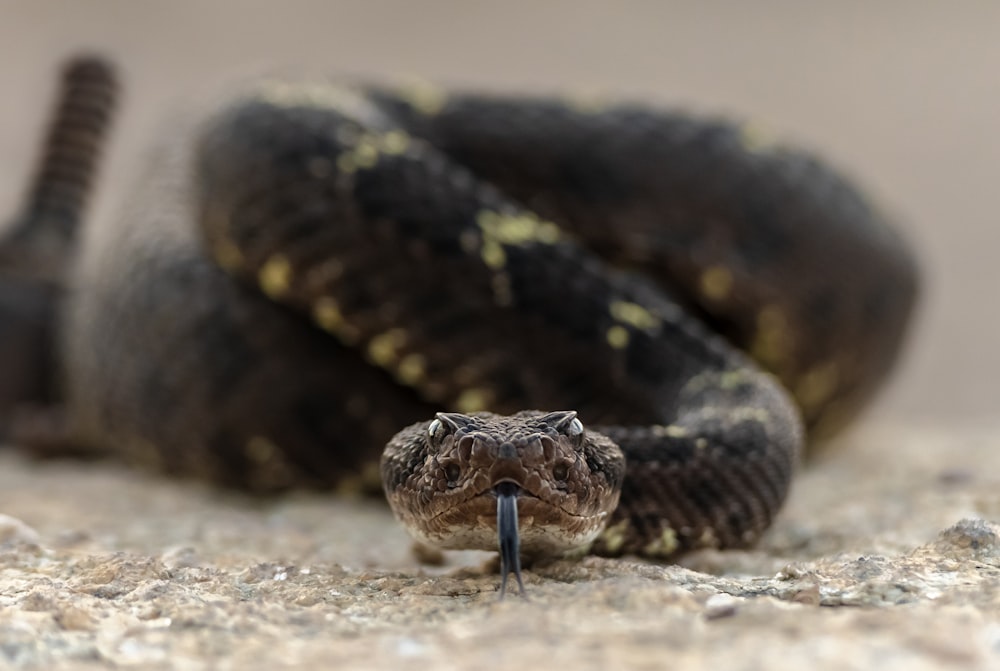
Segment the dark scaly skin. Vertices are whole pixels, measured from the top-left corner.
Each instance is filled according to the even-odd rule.
[[[403,124],[462,164],[543,216],[558,221],[609,261],[653,279],[688,310],[750,354],[793,392],[812,436],[832,434],[866,405],[894,364],[914,299],[916,270],[910,250],[859,190],[811,156],[768,140],[754,126],[721,123],[634,106],[615,106],[588,115],[555,100],[524,105],[517,101],[454,95],[437,114],[425,115],[388,94],[376,96]]]
[[[802,153],[755,144],[735,125],[631,107],[583,111],[555,101],[441,95],[428,90],[349,92],[325,82],[264,82],[204,118],[179,128],[119,224],[83,254],[62,353],[77,435],[168,470],[269,492],[296,485],[331,486],[364,468],[398,427],[411,424],[388,443],[381,472],[390,502],[409,513],[433,493],[436,445],[422,439],[436,410],[516,412],[524,408],[575,409],[587,427],[619,445],[628,463],[619,504],[593,549],[604,554],[636,553],[661,558],[698,546],[735,547],[755,541],[781,506],[804,437],[800,412],[782,387],[737,349],[749,349],[795,393],[811,429],[849,415],[874,392],[895,358],[915,294],[915,269],[906,248],[852,186]]]
[[[71,61],[63,71],[58,104],[49,125],[35,173],[21,209],[6,228],[0,241],[0,414],[0,434],[20,438],[16,420],[41,409],[51,409],[61,401],[53,352],[59,308],[67,289],[67,275],[79,225],[87,205],[117,97],[117,82],[112,67],[100,58],[88,56]]]

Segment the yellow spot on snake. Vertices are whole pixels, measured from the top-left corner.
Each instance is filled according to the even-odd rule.
[[[747,369],[739,368],[723,371],[718,379],[718,384],[721,389],[726,390],[732,390],[743,385],[749,385],[753,383],[753,379],[750,373]]]
[[[338,169],[346,173],[352,173],[360,169],[369,169],[377,165],[379,153],[377,144],[371,135],[366,135],[361,137],[356,145],[348,152],[341,155],[337,158]]]
[[[480,255],[486,265],[497,271],[506,265],[507,257],[504,245],[524,245],[529,243],[552,244],[560,238],[559,226],[551,222],[541,220],[531,213],[513,215],[500,213],[490,210],[482,210],[476,214],[476,223],[481,231]],[[474,248],[475,238],[463,234],[461,241],[463,247],[467,252]]]
[[[248,460],[258,464],[267,463],[281,453],[277,445],[267,437],[259,436],[254,436],[249,439],[245,446],[244,453]]]
[[[399,155],[404,153],[410,145],[410,138],[404,131],[398,130],[392,130],[381,136],[379,145],[382,152],[388,155]]]
[[[774,135],[759,123],[755,122],[746,122],[741,125],[739,129],[739,136],[741,144],[746,151],[753,153],[761,152],[767,150],[775,145],[776,141]]]
[[[730,294],[733,284],[733,278],[731,272],[727,269],[721,266],[711,266],[702,272],[699,281],[701,294],[710,301],[720,301],[726,298]]]
[[[377,163],[378,157],[378,148],[376,144],[363,138],[354,149],[354,160],[356,165],[361,168],[371,168]]]
[[[764,308],[758,313],[756,326],[757,330],[749,350],[752,356],[768,368],[777,369],[787,359],[794,344],[791,335],[787,318],[782,308],[776,305],[772,305]]]
[[[608,96],[602,93],[593,91],[578,91],[572,92],[565,96],[564,101],[567,106],[574,111],[584,114],[597,114],[608,110],[610,103]]]
[[[471,388],[463,391],[455,401],[455,407],[458,412],[465,413],[471,413],[486,410],[492,401],[493,394],[487,389],[481,388]]]
[[[532,213],[526,213],[514,215],[504,214],[489,210],[481,210],[476,217],[476,223],[483,233],[484,239],[508,245],[521,245],[533,242],[544,244],[553,244],[560,238],[560,229],[555,223],[541,220]]]
[[[393,130],[380,134],[368,133],[359,137],[352,148],[339,156],[337,160],[337,166],[340,171],[346,173],[352,173],[358,170],[365,170],[373,168],[378,162],[380,154],[389,155],[399,155],[404,153],[410,145],[410,137],[404,132],[400,130]]]
[[[658,425],[652,427],[651,431],[654,436],[661,437],[663,436],[673,438],[684,438],[689,436],[688,430],[681,426],[671,424],[666,426]]]
[[[498,243],[492,240],[488,240],[483,243],[480,253],[482,259],[487,266],[495,270],[498,270],[504,267],[506,263],[506,254],[502,246]]]
[[[417,353],[412,353],[405,356],[399,363],[396,372],[397,377],[400,382],[409,386],[415,386],[424,378],[426,370],[426,359],[421,355]]]
[[[412,107],[423,115],[430,116],[437,114],[443,109],[447,101],[447,96],[444,91],[428,82],[420,79],[412,79],[399,89],[398,96],[409,103]]]
[[[808,370],[795,387],[794,396],[806,411],[812,411],[825,404],[836,390],[840,374],[840,369],[836,362],[830,362],[820,365]]]
[[[271,298],[279,298],[287,292],[291,284],[292,272],[292,265],[284,255],[276,254],[268,259],[260,269],[258,273],[258,283],[264,293]]]
[[[719,541],[714,530],[710,527],[705,527],[699,537],[697,542],[699,547],[714,548],[719,546]]]
[[[625,301],[613,301],[609,307],[610,314],[616,320],[643,330],[650,330],[659,326],[660,320],[646,308],[636,303]]]
[[[625,544],[629,528],[629,522],[626,518],[619,522],[606,528],[599,537],[603,543],[605,550],[611,554],[615,554],[619,552]]]
[[[606,333],[606,338],[608,343],[612,348],[619,349],[623,349],[629,344],[629,333],[625,328],[619,325],[616,325],[609,328]]]
[[[391,367],[398,357],[398,350],[406,344],[407,336],[405,329],[391,329],[372,338],[367,346],[367,353],[372,362],[383,368]]]
[[[642,554],[649,557],[665,558],[675,553],[679,546],[677,535],[674,529],[667,527],[661,532],[660,536],[649,543],[643,549]]]
[[[343,325],[344,321],[337,301],[331,297],[324,296],[315,301],[313,305],[312,314],[313,319],[318,326],[329,333],[337,333]]]
[[[267,80],[257,84],[254,92],[257,98],[279,107],[309,107],[333,110],[353,119],[367,119],[380,116],[373,104],[356,91],[343,87],[321,82],[294,82],[279,80]]]

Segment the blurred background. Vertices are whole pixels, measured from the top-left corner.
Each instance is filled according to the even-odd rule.
[[[924,298],[909,350],[895,379],[870,417],[918,424],[980,420],[996,416],[1000,362],[1000,214],[1000,3],[990,0],[945,3],[934,0],[841,0],[835,3],[806,3],[795,0],[590,2],[578,0],[482,2],[455,0],[387,1],[263,0],[0,0],[0,214],[12,213],[31,168],[34,150],[47,114],[59,62],[83,48],[109,54],[122,67],[126,96],[93,215],[109,217],[142,164],[146,146],[175,110],[241,76],[289,66],[380,78],[412,74],[446,84],[515,91],[601,93],[754,119],[776,133],[821,153],[866,186],[896,218],[917,248],[925,269]]]

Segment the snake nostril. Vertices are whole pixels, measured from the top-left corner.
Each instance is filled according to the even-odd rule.
[[[452,462],[447,464],[444,469],[446,479],[449,487],[453,487],[457,485],[457,482],[461,474],[460,466],[456,463]]]
[[[559,463],[554,466],[552,471],[552,475],[554,479],[560,482],[564,482],[568,477],[568,465],[564,463]]]

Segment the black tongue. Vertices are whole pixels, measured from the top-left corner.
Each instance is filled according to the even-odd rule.
[[[495,490],[497,497],[497,519],[498,537],[502,579],[500,591],[500,599],[505,596],[509,573],[514,573],[521,595],[525,593],[521,575],[518,524],[517,499],[519,488],[516,484],[509,482],[502,482],[496,486]]]

